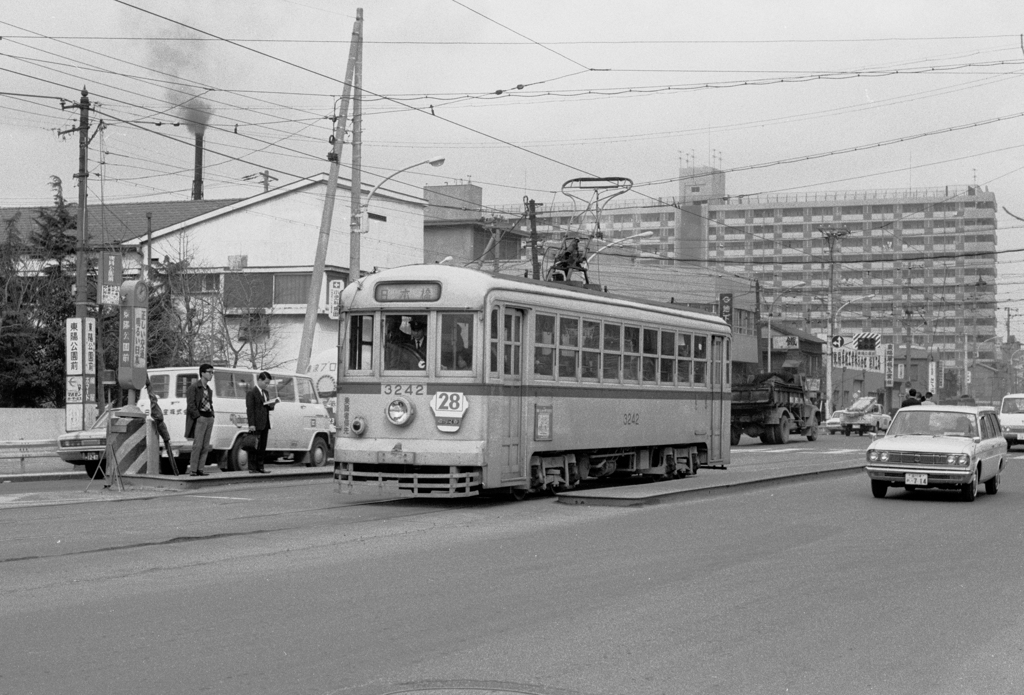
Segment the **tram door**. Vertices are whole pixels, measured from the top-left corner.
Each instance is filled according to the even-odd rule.
[[[709,452],[709,463],[723,460],[723,433],[727,425],[724,420],[726,379],[725,378],[726,367],[725,356],[725,339],[720,336],[713,336],[711,354],[711,412]]]
[[[523,361],[523,340],[524,310],[506,307],[501,310],[499,333],[497,344],[502,384],[499,412],[499,420],[492,423],[495,428],[500,428],[501,442],[502,482],[514,482],[524,480],[527,474],[522,447],[524,396]]]

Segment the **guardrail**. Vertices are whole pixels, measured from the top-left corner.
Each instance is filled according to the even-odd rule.
[[[25,459],[34,458],[43,458],[56,457],[58,453],[58,444],[56,440],[19,440],[15,441],[0,441],[0,461],[8,460],[18,460],[23,473],[25,472]]]

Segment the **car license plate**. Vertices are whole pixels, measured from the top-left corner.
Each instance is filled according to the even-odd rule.
[[[928,486],[928,476],[925,474],[911,474],[909,473],[905,475],[905,485],[916,486]]]
[[[85,452],[83,455],[84,460],[94,461],[99,459],[99,452]]]

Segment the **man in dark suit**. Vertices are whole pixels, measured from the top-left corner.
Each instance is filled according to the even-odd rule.
[[[918,399],[916,389],[911,388],[908,393],[908,397],[901,402],[901,407],[916,406],[921,404],[921,401]]]
[[[409,323],[410,335],[406,338],[402,338],[386,346],[386,369],[413,370],[424,370],[426,366],[426,354],[427,348],[426,331],[427,327],[426,316],[413,316]]]
[[[270,427],[269,411],[274,408],[279,399],[270,399],[267,389],[271,380],[271,376],[268,372],[264,371],[257,376],[257,386],[246,394],[246,412],[249,432],[255,434],[258,439],[257,447],[251,454],[248,468],[250,474],[267,473],[264,467],[267,444]]]

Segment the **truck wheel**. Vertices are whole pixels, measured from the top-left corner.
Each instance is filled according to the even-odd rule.
[[[736,428],[731,428],[730,439],[731,446],[735,446],[739,444],[742,432]]]
[[[789,442],[790,426],[791,428],[789,417],[783,416],[777,426],[775,426],[775,443],[782,444],[786,444]]]
[[[849,426],[845,426],[843,432],[845,436],[850,436],[852,428]]]

